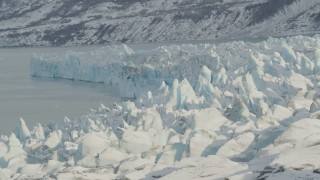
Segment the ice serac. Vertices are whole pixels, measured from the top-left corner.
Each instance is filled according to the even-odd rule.
[[[250,112],[245,104],[242,99],[238,96],[236,96],[232,105],[232,107],[228,108],[225,113],[226,117],[233,121],[248,120],[249,116],[250,116]]]
[[[36,138],[40,140],[46,139],[45,138],[45,134],[42,126],[39,122],[38,125],[35,127],[34,132]]]
[[[82,142],[79,146],[79,152],[81,156],[79,157],[85,157],[89,155],[94,155],[95,157],[98,153],[99,154],[106,149],[111,146],[111,143],[108,137],[103,133],[100,133],[92,132],[87,134],[82,138]]]
[[[293,115],[294,112],[290,109],[286,107],[279,105],[278,106],[277,104],[272,107],[272,120],[277,122],[281,124],[285,124],[285,122],[291,119]]]
[[[253,133],[249,132],[242,134],[230,140],[226,143],[218,150],[217,155],[221,157],[230,159],[238,161],[247,161],[253,157],[254,156],[253,152],[254,154],[253,148],[254,150],[254,142],[255,136]]]
[[[291,49],[293,48],[287,45],[288,44],[283,44],[280,50],[280,52],[284,60],[292,66],[296,63],[296,55],[293,49]]]
[[[133,131],[130,129],[128,129],[124,134],[120,144],[121,149],[125,152],[136,154],[138,154],[149,151],[152,148],[153,144],[152,135],[148,132]]]
[[[26,163],[26,159],[27,153],[24,151],[23,146],[20,141],[13,132],[8,138],[6,142],[6,144],[2,144],[2,154],[0,154],[1,164],[0,164],[2,168],[11,168],[16,169],[14,168],[19,168],[23,167]]]
[[[320,71],[320,49],[316,49],[315,52],[314,57],[315,61],[314,65],[315,63],[314,68],[314,73],[319,73]]]
[[[201,131],[197,131],[192,133],[192,137],[191,135],[189,142],[190,140],[188,155],[188,157],[206,157],[210,155],[215,155],[220,147],[225,143],[226,143],[227,139],[224,137],[212,132],[213,131],[207,131],[203,130]]]
[[[192,120],[191,125],[192,128],[198,130],[217,130],[221,129],[221,126],[228,122],[228,119],[225,117],[223,115],[217,108],[211,107],[213,108],[209,108],[203,109],[196,113],[195,114]]]
[[[210,96],[211,97],[220,97],[221,93],[220,94],[216,92],[218,90],[216,90],[211,82],[212,82],[212,73],[210,69],[207,68],[209,67],[203,66],[201,70],[201,72],[199,76],[198,84],[196,88],[196,91],[200,93],[200,95]]]
[[[17,125],[16,131],[16,135],[17,137],[20,141],[24,141],[30,137],[30,132],[23,118],[20,118],[20,122],[18,127]]]
[[[63,132],[60,130],[55,130],[57,131],[50,132],[47,139],[46,138],[45,145],[52,149],[54,149],[58,147],[62,142],[62,140]]]
[[[226,73],[226,69],[222,67],[219,71],[218,73],[214,74],[213,73],[212,79],[212,83],[215,85],[222,87],[226,85],[228,78],[227,74]]]
[[[125,153],[123,153],[114,148],[108,148],[103,151],[97,156],[95,158],[97,162],[97,165],[103,167],[110,165],[117,164],[120,162],[125,160],[131,157],[131,156]]]
[[[148,109],[141,113],[143,114],[140,120],[140,122],[141,123],[137,124],[137,130],[143,130],[148,131],[150,129],[159,130],[163,129],[163,122],[159,113],[156,109],[157,108],[152,108]]]
[[[178,108],[188,109],[190,105],[194,104],[198,104],[198,98],[195,93],[192,87],[189,83],[188,80],[185,79],[181,81],[180,86],[180,93],[179,91],[180,97],[177,97],[181,100],[180,105],[180,107]]]
[[[184,109],[186,110],[194,108],[194,106],[196,106],[201,103],[201,99],[197,96],[193,88],[190,84],[187,79],[183,79],[179,84],[179,82],[176,78],[173,82],[173,84],[171,90],[171,94],[169,95],[169,99],[167,103],[166,104],[167,111],[170,111],[180,109]]]
[[[314,113],[320,110],[320,99],[315,99],[317,100],[313,101],[310,107],[310,113]]]
[[[173,82],[170,95],[170,98],[167,104],[167,108],[170,108],[167,110],[171,110],[171,111],[176,109],[180,107],[181,99],[180,100],[181,96],[180,98],[181,95],[180,94],[179,83],[177,79],[176,78]]]

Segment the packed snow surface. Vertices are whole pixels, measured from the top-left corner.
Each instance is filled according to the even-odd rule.
[[[233,179],[297,179],[301,178],[320,179],[320,101],[319,97],[320,45],[320,36],[310,37],[298,36],[282,39],[271,38],[259,43],[234,42],[215,45],[211,44],[163,46],[150,51],[134,51],[125,45],[109,46],[89,53],[79,52],[69,52],[55,56],[41,55],[33,55],[31,62],[32,75],[117,84],[121,91],[123,97],[134,98],[130,101],[124,102],[108,107],[103,106],[75,120],[65,119],[65,123],[58,125],[39,125],[30,130],[22,117],[15,132],[8,137],[2,135],[0,143],[0,177],[4,179],[26,179],[30,178],[59,179]]]

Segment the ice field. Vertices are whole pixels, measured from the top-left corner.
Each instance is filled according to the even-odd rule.
[[[189,44],[164,46],[147,50],[135,50],[125,45],[114,45],[96,49],[89,52],[72,51],[56,54],[34,54],[30,62],[30,72],[33,77],[60,78],[82,81],[95,82],[118,86],[122,97],[131,99],[131,101],[121,101],[112,105],[103,105],[80,117],[71,120],[65,117],[64,123],[53,125],[40,124],[32,128],[21,119],[15,132],[8,136],[2,136],[0,142],[0,177],[5,178],[25,179],[29,178],[62,179],[211,179],[294,179],[302,178],[315,179],[320,178],[320,92],[319,88],[320,54],[320,36],[316,35],[312,37],[298,36],[283,38],[273,38],[257,43],[239,41],[216,44]]]

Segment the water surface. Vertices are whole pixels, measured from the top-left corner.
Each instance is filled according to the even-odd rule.
[[[50,122],[62,122],[65,116],[72,118],[76,118],[89,112],[91,108],[96,108],[101,104],[110,105],[120,100],[117,87],[111,87],[105,84],[82,82],[69,80],[45,78],[35,78],[30,76],[29,65],[31,56],[33,52],[38,53],[62,53],[66,51],[66,48],[14,48],[10,49],[0,49],[0,131],[0,135],[6,134],[7,135],[13,131],[18,123],[20,117],[23,117],[30,129],[39,122],[44,124]],[[91,50],[96,47],[83,47],[78,49],[82,51]],[[78,48],[72,48],[75,50]]]

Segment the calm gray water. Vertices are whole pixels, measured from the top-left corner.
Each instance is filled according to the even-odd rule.
[[[117,88],[103,84],[80,82],[60,79],[40,78],[34,78],[30,77],[29,66],[29,61],[33,52],[40,53],[62,53],[66,51],[66,48],[15,48],[11,49],[0,49],[0,131],[0,135],[7,135],[13,131],[18,123],[20,116],[24,118],[27,124],[30,129],[38,123],[58,122],[62,122],[65,116],[71,118],[75,118],[85,114],[90,111],[90,108],[96,108],[101,104],[110,105],[120,100]],[[83,47],[81,48],[72,48],[81,51],[93,49],[97,47]]]

